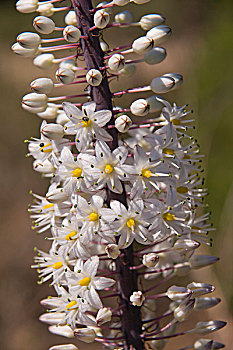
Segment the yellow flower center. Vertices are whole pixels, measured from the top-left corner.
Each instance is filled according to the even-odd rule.
[[[75,231],[73,231],[71,232],[65,236],[65,238],[67,241],[72,240],[72,238],[78,233]]]
[[[48,209],[53,207],[55,205],[51,203],[49,204],[44,205],[42,209]]]
[[[181,123],[182,122],[178,119],[174,119],[171,121],[173,125],[180,125]]]
[[[91,279],[92,278],[86,277],[85,277],[78,282],[78,283],[80,286],[84,286],[88,287],[89,283],[90,285]]]
[[[76,178],[80,177],[82,173],[82,169],[81,168],[77,168],[73,170],[72,173],[72,177],[76,177]]]
[[[82,120],[82,127],[89,127],[91,123],[91,121],[88,117],[84,117]]]
[[[146,169],[143,169],[141,172],[142,176],[147,177],[145,178],[150,178],[152,174],[150,170]]]
[[[188,188],[184,186],[181,186],[177,188],[177,192],[181,194],[184,194],[188,192]]]
[[[165,221],[171,221],[175,220],[175,215],[168,212],[168,213],[163,214],[162,217]]]
[[[89,217],[89,221],[97,221],[99,217],[99,215],[95,212],[91,212],[93,213],[90,213],[88,217]]]
[[[40,151],[44,153],[48,153],[52,152],[52,148],[46,148],[52,145],[50,144],[52,143],[49,143],[45,145],[41,147],[40,146]]]
[[[134,229],[135,225],[135,220],[131,218],[127,220],[127,225],[129,228],[133,227]]]
[[[58,269],[62,267],[63,266],[63,262],[57,262],[52,265],[52,266],[54,269]]]
[[[168,148],[164,148],[163,151],[164,154],[170,155],[174,155],[175,153],[173,149]]]
[[[106,165],[104,170],[106,174],[111,174],[112,173],[114,169],[112,165],[108,164]]]
[[[71,301],[70,303],[66,305],[66,310],[69,311],[70,311],[71,308],[77,304],[77,302],[75,301]]]

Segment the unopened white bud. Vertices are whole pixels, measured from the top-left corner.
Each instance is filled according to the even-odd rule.
[[[90,343],[94,341],[96,337],[96,334],[94,330],[90,328],[78,328],[74,330],[74,336],[78,339],[86,343]]]
[[[198,248],[200,244],[197,242],[192,240],[186,239],[178,239],[175,243],[173,249],[177,252],[181,254],[183,254],[187,252],[192,251],[197,248]]]
[[[39,318],[40,321],[51,325],[55,325],[62,321],[63,317],[63,313],[55,312],[57,313],[46,313],[42,314]]]
[[[173,285],[167,290],[166,294],[168,298],[174,301],[186,298],[190,296],[192,292],[189,288],[182,287]]]
[[[49,350],[78,350],[78,349],[75,345],[71,344],[65,344],[61,345],[56,345],[49,348]]]
[[[75,77],[75,75],[74,71],[66,68],[59,68],[56,72],[56,78],[60,83],[65,84],[70,84],[74,81]]]
[[[25,57],[33,57],[37,54],[38,50],[38,48],[37,47],[32,49],[25,48],[20,45],[19,43],[16,43],[11,46],[12,51],[17,54]]]
[[[53,89],[54,88],[54,84],[52,80],[49,78],[39,78],[31,82],[30,86],[33,91],[37,93],[49,94]]]
[[[167,73],[162,76],[167,77],[168,77],[173,79],[175,82],[175,83],[172,89],[173,90],[180,86],[183,82],[183,76],[181,74],[175,73]]]
[[[46,108],[48,99],[46,95],[44,94],[30,93],[26,95],[25,95],[22,100],[22,105],[23,107],[26,106],[33,108],[41,108],[41,107],[45,109]]]
[[[43,69],[47,69],[51,68],[54,64],[54,60],[55,58],[53,54],[40,54],[42,55],[38,55],[33,61],[33,64],[39,68]]]
[[[152,39],[148,37],[144,36],[137,39],[133,42],[132,47],[133,51],[138,54],[144,54],[148,52],[154,47],[154,43],[153,39]]]
[[[147,98],[146,99],[147,102],[149,106],[150,112],[152,113],[160,111],[164,106],[157,98],[158,97],[154,95],[152,96],[151,96]]]
[[[76,12],[72,10],[68,12],[65,17],[65,23],[68,25],[72,25],[77,26],[77,18],[75,13]]]
[[[61,61],[59,65],[59,68],[63,68],[73,70],[75,72],[77,69],[76,62],[72,59],[68,59]]]
[[[62,336],[69,338],[74,338],[73,330],[68,326],[67,325],[61,326],[53,325],[49,327],[48,330],[52,333],[57,335]]]
[[[115,54],[113,55],[112,55],[108,61],[108,63],[109,67],[112,71],[117,72],[124,68],[125,62],[124,56],[120,54]]]
[[[226,325],[226,322],[222,321],[211,321],[207,322],[199,322],[196,324],[195,331],[199,334],[208,334],[212,332],[216,331],[222,328]]]
[[[151,267],[155,267],[159,261],[159,256],[157,254],[153,253],[151,253],[143,255],[143,259],[142,263],[147,267],[149,268]]]
[[[145,299],[145,298],[142,292],[140,291],[135,291],[130,297],[130,302],[135,306],[141,306],[143,303]]]
[[[130,1],[131,0],[114,0],[112,1],[115,5],[119,6],[123,6],[127,5]]]
[[[33,162],[33,169],[38,172],[41,173],[46,174],[50,174],[54,173],[56,169],[54,167],[51,162],[50,163],[47,159],[44,161],[40,161],[42,160],[38,159]]]
[[[108,5],[110,3],[107,1],[103,1],[99,3],[98,3],[96,7],[98,8],[104,6],[104,5]],[[114,13],[113,12],[113,10],[110,6],[109,8],[104,8],[104,10],[110,14]]]
[[[88,71],[86,75],[86,79],[88,84],[92,86],[99,86],[102,81],[102,75],[100,71],[95,69],[92,69]]]
[[[193,269],[197,269],[208,266],[212,264],[213,264],[219,260],[219,258],[215,256],[207,255],[193,255],[190,259],[189,261],[190,265]]]
[[[152,65],[157,64],[161,62],[165,59],[167,54],[165,49],[160,47],[155,47],[157,48],[153,48],[151,51],[147,52],[144,56],[144,59],[145,63]]]
[[[58,112],[58,108],[56,104],[48,103],[47,107],[44,111],[40,112],[37,112],[37,114],[40,118],[49,120],[51,119],[55,119],[57,116]]]
[[[55,204],[63,202],[69,198],[69,197],[63,188],[56,188],[54,189],[53,189],[48,192],[47,191],[46,198],[48,202]]]
[[[41,129],[41,133],[46,137],[52,140],[57,140],[61,139],[64,135],[64,130],[63,126],[55,123],[45,124]]]
[[[221,299],[220,298],[212,297],[199,297],[201,298],[196,298],[195,301],[194,309],[195,311],[199,311],[211,308],[220,303]]]
[[[16,4],[16,8],[19,12],[24,13],[32,13],[36,11],[38,7],[38,0],[18,0]]]
[[[111,321],[112,314],[111,310],[105,307],[103,308],[101,308],[98,312],[96,318],[96,322],[98,326],[99,326],[107,322]]]
[[[138,99],[133,102],[130,107],[131,113],[137,116],[144,116],[148,114],[149,112],[149,106],[146,100],[144,99]]]
[[[53,20],[47,17],[43,16],[38,16],[34,18],[33,23],[34,28],[40,33],[45,34],[49,34],[53,32],[55,28],[55,24]]]
[[[133,22],[134,17],[132,13],[133,12],[127,11],[123,11],[118,13],[117,13],[114,18],[115,22],[120,23],[129,23]]]
[[[100,46],[103,52],[105,52],[109,50],[109,47],[107,43],[103,41],[100,40]]]
[[[23,109],[29,112],[34,114],[38,114],[44,112],[46,109],[46,104],[45,106],[37,107],[32,107],[29,105],[25,105],[27,104],[22,103],[22,105],[21,105]]]
[[[49,3],[41,3],[38,8],[37,11],[38,12],[43,16],[49,17],[53,15],[54,11],[54,7],[53,4]]]
[[[190,299],[188,300],[183,300],[180,304],[174,311],[174,317],[177,321],[181,322],[187,319],[189,315],[193,309],[194,304],[195,300],[194,299]]]
[[[130,0],[132,1],[136,4],[144,4],[149,2],[152,0]]]
[[[130,117],[126,115],[122,115],[117,118],[116,118],[115,122],[115,126],[118,131],[122,133],[126,133],[131,125],[132,125],[132,121]]]
[[[221,343],[213,341],[214,340],[206,339],[198,339],[194,344],[194,349],[197,350],[204,350],[208,349],[213,350],[221,349],[225,347],[225,345]],[[210,348],[207,347],[210,345]]]
[[[62,113],[58,113],[56,120],[56,123],[60,124],[64,126],[66,123],[70,121],[70,120],[65,113],[66,112],[60,112]]]
[[[102,10],[98,10],[94,15],[94,23],[96,27],[102,29],[106,27],[109,22],[110,18],[110,16],[108,12],[103,9]]]
[[[17,37],[17,42],[23,47],[29,49],[34,49],[38,48],[39,44],[40,44],[41,40],[40,36],[37,33],[26,32],[19,34]]]
[[[40,303],[42,306],[50,308],[54,308],[60,306],[64,305],[63,304],[62,300],[59,300],[61,299],[54,297],[56,298],[51,297],[50,298],[44,299],[41,300]]]
[[[76,27],[72,25],[69,25],[65,27],[63,31],[63,37],[64,37],[66,41],[71,42],[76,42],[80,40],[81,34],[80,30]]]
[[[171,30],[168,26],[164,25],[160,25],[151,29],[147,32],[146,37],[147,37],[153,40],[154,46],[160,45],[160,44],[165,42],[166,41],[167,41],[171,34]]]
[[[135,73],[136,69],[136,65],[134,64],[128,64],[124,66],[125,67],[118,72],[123,76],[128,77],[129,77],[133,75]]]
[[[173,79],[169,77],[161,76],[163,77],[158,77],[153,79],[151,83],[151,88],[154,93],[159,93],[157,94],[166,93],[169,91],[174,87],[175,83],[174,79]]]
[[[212,285],[204,283],[193,282],[189,284],[188,283],[187,288],[189,288],[192,292],[192,296],[195,298],[199,296],[213,292],[215,289],[216,288]]]
[[[106,254],[107,252],[108,257],[113,259],[117,259],[120,254],[120,250],[118,246],[119,245],[113,244],[108,244],[105,249]]]
[[[154,27],[162,24],[163,22],[164,24],[165,19],[164,17],[158,14],[149,14],[142,17],[141,18],[139,22],[140,25],[142,29],[147,31]]]

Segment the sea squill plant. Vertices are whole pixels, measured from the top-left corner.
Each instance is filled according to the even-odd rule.
[[[34,200],[29,209],[35,230],[41,234],[46,232],[51,243],[49,253],[39,250],[32,266],[39,271],[39,284],[49,281],[55,294],[40,302],[48,311],[40,316],[40,320],[49,324],[49,331],[73,339],[71,344],[53,346],[49,350],[76,350],[77,340],[89,343],[96,341],[110,349],[163,349],[167,342],[173,350],[172,338],[184,335],[185,349],[207,350],[224,348],[223,344],[214,341],[209,334],[223,327],[225,322],[217,320],[199,322],[190,328],[191,321],[186,326],[185,321],[192,313],[210,308],[218,304],[220,299],[210,296],[215,289],[213,285],[196,281],[186,284],[185,277],[193,269],[199,269],[217,262],[217,257],[197,253],[199,246],[203,244],[211,245],[207,235],[212,229],[203,201],[207,192],[203,186],[201,160],[198,143],[192,135],[194,118],[186,108],[171,104],[160,96],[177,88],[182,82],[182,76],[177,73],[167,73],[152,79],[150,85],[112,92],[110,88],[111,80],[133,76],[139,63],[141,76],[144,63],[151,66],[162,62],[166,57],[166,50],[160,46],[171,36],[171,29],[165,24],[165,18],[157,13],[143,15],[138,21],[134,21],[133,14],[127,10],[122,11],[122,6],[132,3],[136,5],[145,4],[150,0],[116,0],[100,3],[94,8],[91,0],[59,1],[19,0],[16,4],[17,10],[23,13],[39,12],[32,22],[36,32],[25,32],[18,35],[16,44],[11,47],[14,52],[25,57],[33,57],[35,66],[44,69],[56,70],[56,83],[49,77],[38,78],[31,83],[32,92],[22,98],[22,107],[42,119],[39,138],[31,137],[28,141],[28,155],[34,158],[33,169],[51,180],[49,188],[45,196],[33,193]],[[117,38],[119,28],[126,30],[133,26],[137,36],[135,40],[120,47],[109,47],[104,38],[105,32],[112,27]],[[118,106],[115,99],[122,95],[135,96],[128,106]],[[64,23],[59,27],[51,17],[57,13],[64,13]],[[188,343],[190,333],[198,334],[193,344]],[[70,95],[62,93],[65,86],[73,91]],[[55,57],[54,52],[68,52],[62,56]],[[141,93],[142,98],[136,98],[137,93]],[[178,281],[174,286],[173,277]],[[50,38],[43,35],[54,34]]]

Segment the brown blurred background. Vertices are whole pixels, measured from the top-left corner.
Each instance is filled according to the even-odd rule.
[[[205,175],[210,194],[208,200],[216,231],[213,235],[214,241],[211,253],[220,256],[221,260],[214,269],[204,269],[193,275],[190,279],[211,283],[217,286],[216,295],[221,296],[222,303],[208,312],[193,315],[192,320],[219,319],[230,322],[226,328],[213,335],[213,339],[227,343],[227,349],[233,349],[232,327],[233,297],[233,260],[232,256],[233,240],[232,236],[233,217],[231,213],[233,205],[233,185],[232,181],[233,167],[232,155],[233,143],[233,121],[232,114],[233,106],[232,91],[233,69],[233,48],[232,44],[233,30],[232,16],[233,10],[233,0],[162,0],[152,0],[148,5],[128,7],[136,9],[135,18],[140,18],[139,14],[160,13],[166,17],[167,23],[173,30],[173,35],[168,43],[164,45],[168,50],[168,57],[162,64],[144,69],[142,75],[139,67],[134,81],[135,86],[150,83],[151,77],[166,72],[178,72],[184,74],[184,85],[175,93],[166,96],[171,102],[176,101],[178,105],[188,104],[194,111],[198,129],[196,135],[201,146],[201,152],[205,154]],[[45,285],[38,287],[36,272],[30,269],[34,253],[32,247],[37,246],[43,249],[48,249],[43,236],[38,236],[30,229],[31,223],[27,213],[27,206],[31,201],[29,190],[44,195],[48,183],[31,170],[31,159],[25,159],[26,147],[23,140],[31,136],[37,137],[41,120],[34,115],[23,111],[20,107],[21,96],[29,92],[29,83],[37,77],[47,75],[32,66],[31,59],[25,59],[15,55],[10,50],[11,44],[15,42],[16,35],[24,31],[32,31],[32,15],[24,15],[16,12],[13,1],[0,1],[0,40],[1,48],[0,65],[1,111],[1,146],[0,150],[1,160],[1,206],[0,211],[1,239],[0,322],[0,348],[6,350],[43,350],[54,344],[61,344],[63,339],[49,334],[45,325],[38,322],[38,316],[44,311],[38,301],[53,292]],[[191,344],[191,337],[187,339],[175,340],[167,344],[166,350],[171,350]],[[78,343],[82,349],[97,349],[98,345]],[[122,80],[123,88],[132,87],[132,81]],[[126,42],[122,29],[119,33],[119,42]],[[112,36],[116,32],[110,31],[106,38],[113,40]],[[134,31],[129,31],[129,42]],[[208,248],[202,250],[208,253]]]

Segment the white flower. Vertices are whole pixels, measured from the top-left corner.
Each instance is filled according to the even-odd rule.
[[[134,293],[130,296],[130,300],[134,306],[141,306],[143,303],[145,299],[145,298],[142,292],[140,291],[136,291],[138,292],[132,292]]]
[[[66,133],[68,134],[75,135],[75,141],[77,149],[80,151],[87,149],[91,142],[93,138],[104,141],[111,141],[112,139],[109,133],[103,129],[103,126],[110,120],[112,115],[111,111],[107,110],[103,110],[95,112],[96,103],[92,102],[83,104],[82,111],[72,104],[68,102],[63,103],[63,108],[67,116],[71,120],[65,125]]]

